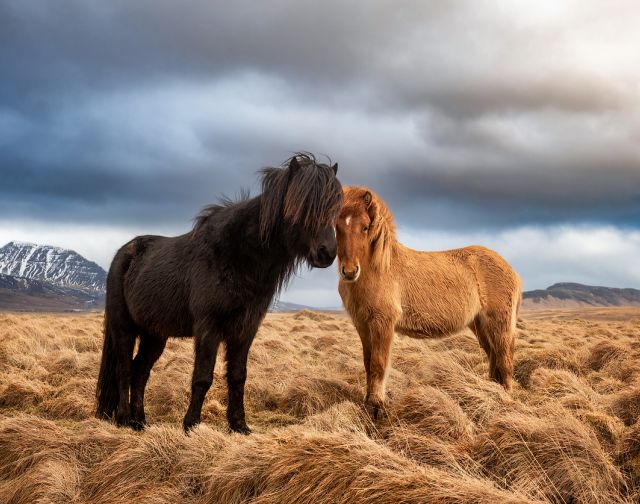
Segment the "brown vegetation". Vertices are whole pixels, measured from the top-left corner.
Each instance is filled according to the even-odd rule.
[[[151,375],[146,396],[148,421],[152,424],[143,434],[121,429],[91,417],[101,341],[102,315],[28,315],[0,314],[0,502],[15,503],[118,503],[128,501],[159,503],[394,502],[492,503],[515,502],[631,503],[640,500],[640,309],[524,313],[518,327],[513,394],[487,379],[488,362],[470,330],[436,341],[396,338],[388,404],[381,419],[373,423],[361,407],[364,376],[359,338],[346,315],[321,313],[271,314],[266,319],[251,350],[246,400],[248,421],[255,433],[249,437],[226,433],[224,360],[220,358],[213,387],[203,408],[203,424],[186,436],[180,424],[186,407],[193,359],[190,340],[171,340]]]

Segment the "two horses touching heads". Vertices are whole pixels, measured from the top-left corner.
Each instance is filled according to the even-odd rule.
[[[182,425],[186,431],[199,423],[204,398],[211,385],[219,345],[226,346],[228,399],[227,417],[230,430],[250,434],[245,418],[244,397],[248,351],[272,300],[303,261],[314,267],[327,268],[338,255],[339,293],[361,339],[367,383],[365,405],[375,418],[384,404],[386,376],[389,370],[391,347],[395,332],[418,338],[442,337],[470,326],[490,360],[490,377],[509,390],[512,384],[515,323],[522,290],[518,276],[497,253],[478,246],[440,252],[417,252],[398,243],[392,214],[384,202],[369,189],[353,187],[342,188],[336,176],[338,166],[319,163],[311,153],[297,153],[280,167],[262,170],[262,192],[258,196],[207,207],[196,219],[193,231],[177,237],[138,236],[118,250],[108,272],[103,350],[96,394],[96,416],[138,429],[145,427],[144,392],[152,367],[161,355],[169,337],[194,337],[195,356],[190,403]],[[135,340],[140,342],[134,357]]]
[[[245,421],[244,396],[248,352],[259,326],[276,294],[287,282],[300,263],[304,261],[313,267],[328,267],[333,263],[336,252],[334,224],[342,204],[342,188],[336,176],[338,166],[318,163],[312,155],[300,154],[294,156],[282,166],[262,170],[262,194],[207,207],[197,218],[192,231],[177,237],[138,236],[118,250],[109,269],[107,280],[103,350],[96,393],[96,417],[108,419],[114,417],[118,425],[141,429],[145,426],[144,393],[151,369],[162,353],[169,337],[194,337],[195,357],[189,406],[183,422],[184,429],[188,430],[199,422],[205,396],[212,383],[218,349],[222,344],[226,347],[228,399],[227,417],[230,430],[248,434],[250,430]],[[138,350],[133,356],[136,339],[140,339]]]

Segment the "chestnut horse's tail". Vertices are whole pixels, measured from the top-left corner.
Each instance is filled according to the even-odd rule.
[[[99,373],[96,390],[96,404],[95,417],[102,419],[111,419],[116,410],[119,400],[118,363],[118,354],[121,350],[119,339],[120,335],[116,334],[116,330],[124,325],[129,326],[134,326],[126,305],[124,293],[124,279],[135,253],[132,253],[136,242],[131,242],[119,250],[114,258],[108,274],[105,307],[103,348]],[[133,341],[130,348],[133,349]]]
[[[522,302],[522,282],[519,276],[516,273],[517,280],[518,280],[516,289],[514,291],[514,297],[512,305],[512,309],[511,330],[513,334],[515,334],[518,317],[520,310]]]

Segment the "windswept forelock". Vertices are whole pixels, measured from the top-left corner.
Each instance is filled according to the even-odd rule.
[[[330,165],[318,163],[311,153],[299,153],[283,163],[282,168],[267,168],[263,170],[261,217],[260,227],[263,241],[268,242],[282,219],[291,225],[301,225],[314,236],[321,228],[333,225],[342,205],[343,197],[341,185]],[[293,171],[290,167],[294,157],[298,165]]]
[[[343,190],[343,203],[340,215],[353,214],[360,211],[369,211],[371,208],[370,216],[375,217],[370,224],[375,228],[386,228],[395,238],[395,224],[393,214],[383,199],[372,190],[366,187],[358,186],[346,186]],[[365,195],[368,193],[371,197],[371,202],[368,207],[365,201]]]
[[[365,187],[348,186],[343,189],[344,200],[340,216],[355,215],[366,212],[371,219],[369,232],[367,238],[370,245],[372,266],[385,270],[389,268],[391,257],[391,247],[396,241],[396,231],[393,214],[384,201],[373,191]],[[365,195],[370,194],[370,203],[366,204]]]

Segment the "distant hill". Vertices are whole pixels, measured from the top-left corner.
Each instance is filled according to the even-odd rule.
[[[614,288],[599,286],[590,286],[577,283],[557,283],[545,289],[523,292],[523,308],[530,309],[563,308],[598,306],[640,306],[640,290],[629,288]]]
[[[274,299],[270,308],[270,312],[295,312],[303,310],[315,310],[317,309],[308,306],[299,304],[286,302],[276,299]]]
[[[69,287],[56,286],[48,282],[0,274],[0,310],[13,311],[68,311],[102,309],[104,305],[104,294],[102,293]]]

